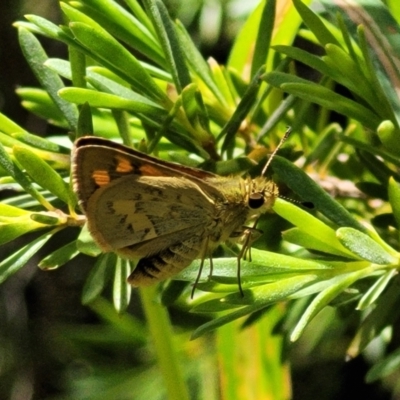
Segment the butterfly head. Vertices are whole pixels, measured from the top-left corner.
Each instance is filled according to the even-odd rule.
[[[278,187],[273,181],[266,178],[264,176],[268,168],[277,152],[289,136],[291,132],[291,128],[289,126],[288,128],[278,145],[273,152],[269,158],[262,171],[261,177],[251,180],[250,184],[247,182],[248,194],[247,202],[249,208],[256,211],[257,209],[257,213],[263,213],[272,208],[274,204],[275,200],[279,195]]]
[[[263,177],[259,177],[255,179],[250,179],[247,183],[247,204],[250,209],[258,213],[263,213],[270,209],[273,205],[275,201],[279,194],[277,185],[271,180],[267,179]]]

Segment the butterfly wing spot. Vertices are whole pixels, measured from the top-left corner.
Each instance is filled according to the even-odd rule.
[[[106,204],[106,209],[108,214],[115,214],[114,203],[111,201],[107,201]]]
[[[126,213],[125,215],[123,215],[119,221],[119,224],[123,225],[123,223],[124,225],[126,221],[128,217],[128,216]],[[132,224],[128,224],[127,228],[128,230],[132,230],[133,232],[133,229]]]
[[[129,173],[133,172],[135,168],[134,167],[131,163],[129,159],[119,154],[118,153],[115,157],[116,164],[115,169],[116,172],[119,173]]]
[[[152,238],[156,236],[156,232],[151,222],[147,216],[142,214],[137,214],[134,219],[127,217],[124,225],[126,229],[130,235],[135,235],[135,239],[140,242]],[[135,226],[137,227],[135,231]]]
[[[95,183],[98,187],[106,186],[110,183],[111,179],[109,174],[107,170],[96,170],[92,172],[92,177]]]
[[[162,171],[160,171],[160,169],[152,165],[148,164],[143,164],[145,165],[141,165],[139,169],[141,175],[146,176],[163,176]]]
[[[133,224],[129,224],[126,226],[126,230],[130,233],[128,234],[132,234],[134,233],[134,229],[132,225]]]

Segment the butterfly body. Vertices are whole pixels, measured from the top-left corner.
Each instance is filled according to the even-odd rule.
[[[254,179],[237,177],[223,177],[204,171],[160,160],[124,146],[99,138],[85,137],[76,141],[73,159],[73,182],[81,207],[86,215],[90,233],[103,251],[112,251],[125,258],[140,260],[129,278],[130,283],[136,286],[144,286],[171,277],[189,265],[194,259],[211,257],[213,251],[220,243],[240,238],[246,230],[245,223],[270,210],[278,194],[277,187],[272,181],[262,177]]]

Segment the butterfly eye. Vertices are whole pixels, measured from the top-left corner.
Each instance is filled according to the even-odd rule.
[[[252,209],[257,209],[261,207],[264,203],[264,197],[262,193],[252,193],[249,197],[248,206]]]

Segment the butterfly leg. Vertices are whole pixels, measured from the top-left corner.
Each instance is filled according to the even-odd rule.
[[[244,297],[244,293],[242,288],[241,279],[241,259],[246,260],[248,254],[248,259],[251,263],[252,258],[251,257],[251,245],[263,232],[255,228],[257,224],[258,220],[256,220],[252,227],[242,227],[244,228],[241,234],[242,248],[239,253],[237,257],[237,276],[239,291],[242,297]]]
[[[204,260],[205,260],[209,244],[209,237],[207,237],[204,241],[202,247],[201,254],[200,252],[201,260],[201,261],[198,274],[194,283],[193,286],[191,293],[191,299],[193,299],[195,290],[199,281],[200,280],[204,264]],[[210,256],[210,277],[212,273],[212,259]]]
[[[211,278],[213,274],[213,259],[211,255],[209,258],[210,265],[210,269],[209,278]]]
[[[243,257],[241,257],[245,260],[248,259],[248,261],[252,261],[251,253],[251,249],[252,243],[258,239],[262,234],[263,232],[260,230],[253,228],[247,228],[244,233],[245,236],[243,240],[242,253]]]

